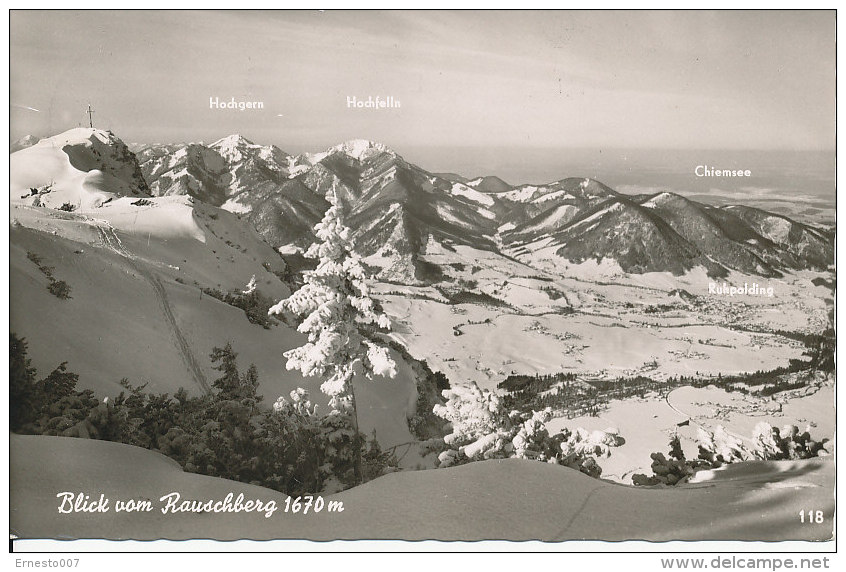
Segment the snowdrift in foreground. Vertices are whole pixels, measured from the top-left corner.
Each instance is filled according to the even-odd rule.
[[[158,454],[136,447],[108,442],[56,437],[11,435],[11,532],[21,538],[193,539],[350,539],[533,540],[556,541],[583,539],[628,540],[828,540],[832,537],[834,462],[824,460],[739,463],[711,473],[707,482],[672,488],[637,489],[587,477],[572,469],[516,459],[483,461],[449,469],[393,473],[324,500],[342,501],[345,510],[307,515],[284,513],[286,495],[259,487],[183,472],[174,462]],[[266,503],[274,500],[279,509],[269,518],[257,513],[188,513],[162,514],[160,498],[174,492],[192,500],[223,500],[229,492]],[[102,492],[113,508],[105,514],[57,514],[57,493],[67,491],[86,494],[97,500]],[[155,510],[142,513],[114,513],[115,500],[150,499]],[[823,524],[800,523],[798,513],[810,506],[824,512]]]

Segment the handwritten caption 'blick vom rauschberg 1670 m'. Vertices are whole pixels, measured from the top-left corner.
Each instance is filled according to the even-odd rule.
[[[280,508],[275,501],[245,500],[243,492],[236,495],[230,492],[222,499],[196,500],[182,498],[179,492],[170,492],[159,499],[159,508],[163,514],[192,513],[253,513],[264,514],[265,518],[269,518]],[[73,492],[61,492],[56,495],[59,500],[58,512],[63,514],[78,513],[93,513],[124,512],[150,512],[155,510],[152,500],[146,499],[117,500],[112,506],[111,500],[100,492],[99,497]],[[336,513],[344,511],[343,501],[327,501],[321,496],[304,495],[296,497],[287,497],[283,504],[283,514],[302,514],[326,512]]]

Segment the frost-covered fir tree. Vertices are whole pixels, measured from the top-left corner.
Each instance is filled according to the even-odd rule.
[[[251,279],[246,286],[242,293],[246,295],[252,294],[256,289],[257,286],[256,281],[256,277],[254,273]]]
[[[365,272],[357,256],[353,253],[349,229],[344,225],[342,209],[333,186],[326,196],[331,205],[321,222],[314,227],[318,241],[305,252],[307,257],[319,259],[317,269],[304,273],[305,284],[289,297],[270,308],[269,314],[279,314],[287,310],[303,318],[297,330],[308,335],[308,341],[305,345],[285,352],[287,370],[300,370],[304,376],[324,378],[321,389],[330,399],[331,415],[350,415],[355,429],[355,442],[359,444],[358,420],[353,381],[354,376],[359,373],[370,379],[377,375],[393,378],[396,374],[396,365],[385,348],[372,343],[361,334],[360,326],[373,323],[381,328],[390,329],[390,321],[384,314],[377,311],[369,294]],[[355,478],[360,483],[361,473],[360,445],[355,456]]]
[[[446,467],[472,460],[512,457],[528,459],[567,466],[595,477],[601,475],[601,469],[596,462],[596,457],[610,457],[610,448],[622,445],[625,441],[616,429],[589,432],[581,428],[571,431],[566,428],[552,435],[546,425],[552,419],[553,413],[551,407],[528,414],[515,410],[507,412],[498,395],[488,390],[479,388],[474,381],[467,386],[457,386],[441,392],[447,402],[443,405],[438,404],[433,407],[434,414],[450,422],[452,432],[444,437],[443,441],[448,448],[438,455],[439,466]]]

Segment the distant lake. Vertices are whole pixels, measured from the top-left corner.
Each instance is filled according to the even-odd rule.
[[[433,172],[454,172],[469,178],[481,175],[496,175],[511,184],[546,183],[568,177],[592,177],[623,193],[631,194],[672,191],[709,204],[741,203],[792,216],[804,221],[833,223],[835,214],[835,155],[833,151],[818,151],[678,150],[489,148],[464,147],[460,148],[418,148],[398,151],[413,163]],[[710,168],[752,171],[752,177],[696,177],[693,170],[699,165],[706,165]]]

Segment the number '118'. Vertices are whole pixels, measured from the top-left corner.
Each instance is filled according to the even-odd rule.
[[[810,511],[801,510],[799,514],[801,523],[815,523],[820,524],[824,522],[824,516],[822,510],[808,510]]]

